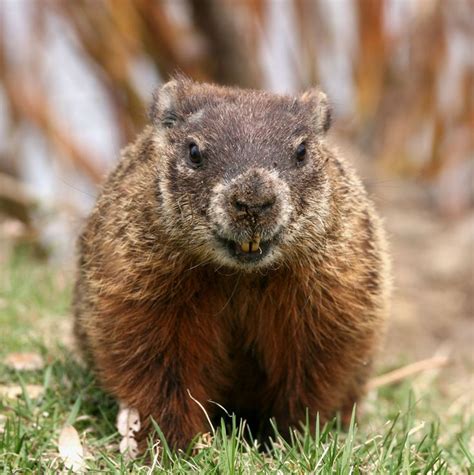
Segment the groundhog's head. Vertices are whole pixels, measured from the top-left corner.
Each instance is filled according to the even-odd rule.
[[[297,97],[199,84],[182,78],[165,84],[156,94],[151,112],[158,151],[160,212],[179,249],[185,249],[199,260],[251,271],[284,263],[286,259],[297,259],[303,246],[307,253],[324,229],[328,206],[329,189],[325,166],[328,155],[323,149],[323,141],[330,124],[330,114],[326,96],[315,88]]]

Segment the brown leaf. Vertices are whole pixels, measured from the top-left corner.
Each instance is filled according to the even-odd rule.
[[[23,371],[29,371],[42,369],[44,367],[44,363],[43,359],[40,355],[36,353],[31,353],[25,352],[23,353],[9,353],[4,360],[4,364],[8,367],[16,370]]]
[[[0,397],[4,397],[10,399],[14,399],[22,395],[23,391],[22,386],[18,385],[0,385]],[[26,393],[29,398],[34,399],[39,398],[44,392],[44,387],[40,385],[30,384],[25,385],[25,389]]]
[[[84,450],[77,432],[73,426],[67,424],[61,431],[58,442],[58,447],[60,456],[63,461],[66,468],[71,470],[74,473],[79,473],[84,467]]]

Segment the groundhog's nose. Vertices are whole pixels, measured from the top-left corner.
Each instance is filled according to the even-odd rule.
[[[254,215],[262,214],[271,209],[274,205],[276,201],[276,197],[274,194],[270,196],[260,197],[257,199],[250,199],[242,197],[234,197],[233,204],[237,211],[241,212],[245,212]]]
[[[263,214],[272,210],[276,203],[277,199],[273,184],[262,172],[256,170],[252,170],[243,175],[236,181],[231,189],[230,198],[230,204],[237,212],[249,214],[255,216]]]

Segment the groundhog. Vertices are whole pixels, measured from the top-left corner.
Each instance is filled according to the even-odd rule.
[[[209,432],[209,422],[224,416],[221,407],[247,420],[255,435],[268,433],[271,417],[284,437],[307,420],[314,427],[317,414],[321,424],[340,412],[343,419],[349,419],[354,405],[362,395],[387,316],[390,277],[383,226],[353,169],[327,141],[331,115],[326,95],[315,87],[296,97],[199,83],[180,77],[165,84],[154,96],[149,124],[134,143],[125,148],[118,164],[106,182],[79,241],[79,267],[74,302],[76,334],[103,387],[122,403],[139,411],[142,427],[137,436],[142,448],[155,419],[171,447],[184,450],[197,434]]]

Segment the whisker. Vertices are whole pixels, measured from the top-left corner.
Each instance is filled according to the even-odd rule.
[[[228,305],[232,299],[240,282],[240,279],[242,274],[239,273],[238,278],[237,276],[236,282],[229,298],[225,304],[222,308],[222,309],[218,311],[215,315],[216,316],[223,312]]]

